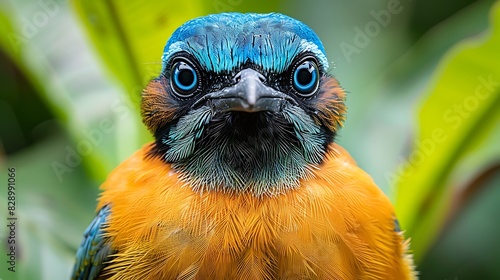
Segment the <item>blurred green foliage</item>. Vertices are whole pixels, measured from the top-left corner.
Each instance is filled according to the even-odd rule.
[[[419,111],[419,131],[413,150],[407,162],[400,171],[390,175],[398,182],[397,212],[408,235],[412,236],[416,259],[420,260],[421,256],[436,236],[428,229],[440,229],[453,202],[458,198],[452,194],[457,191],[453,184],[461,184],[460,188],[467,188],[467,183],[490,166],[499,165],[500,153],[500,89],[500,65],[496,62],[500,61],[500,5],[496,5],[491,13],[491,28],[485,35],[464,41],[452,48],[438,65]]]
[[[92,218],[99,185],[113,168],[151,138],[141,122],[137,106],[142,88],[148,80],[159,73],[163,46],[173,30],[185,21],[197,16],[224,11],[253,12],[281,12],[301,20],[313,28],[322,39],[333,66],[331,71],[348,91],[348,114],[346,124],[338,140],[389,196],[395,198],[397,212],[407,236],[411,236],[422,279],[500,279],[500,243],[494,239],[500,235],[500,224],[496,219],[500,186],[499,103],[499,9],[493,2],[464,0],[445,3],[430,1],[339,1],[253,1],[231,0],[197,1],[115,1],[12,0],[0,2],[0,79],[2,86],[0,101],[1,133],[0,150],[0,182],[6,182],[6,168],[17,167],[18,239],[20,244],[16,274],[0,267],[0,279],[66,279],[69,275],[76,250],[85,228]],[[6,216],[6,192],[0,192],[0,215]],[[476,97],[476,89],[482,85],[487,91]],[[7,233],[1,226],[0,237],[5,238]],[[0,254],[5,257],[7,248],[2,246]],[[456,105],[472,109],[461,112]]]

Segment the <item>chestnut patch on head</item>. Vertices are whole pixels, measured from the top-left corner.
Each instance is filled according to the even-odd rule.
[[[162,76],[150,81],[144,90],[142,95],[141,112],[142,118],[144,123],[152,133],[155,133],[158,129],[174,120],[175,118],[179,117],[179,113],[180,105],[178,101],[170,96],[170,87],[165,77]]]
[[[327,128],[334,133],[340,126],[342,126],[345,119],[346,109],[345,102],[345,92],[334,77],[326,76],[321,77],[321,84],[316,98],[311,101],[311,107],[315,109],[317,113],[312,115],[313,119]]]

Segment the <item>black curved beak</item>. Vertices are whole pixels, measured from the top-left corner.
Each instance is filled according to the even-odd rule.
[[[236,84],[230,87],[225,88],[219,91],[207,94],[197,101],[193,106],[195,106],[201,102],[208,99],[211,107],[215,110],[220,112],[231,111],[240,111],[252,113],[262,111],[280,112],[286,102],[297,103],[291,97],[264,84],[265,79],[263,75],[252,69],[244,69],[234,76]]]

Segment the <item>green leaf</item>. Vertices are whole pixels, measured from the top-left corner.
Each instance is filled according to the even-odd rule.
[[[412,245],[417,262],[423,257],[441,229],[452,204],[452,193],[458,191],[458,187],[490,164],[500,159],[499,131],[500,113],[500,71],[498,46],[500,45],[500,3],[492,7],[491,18],[491,30],[484,36],[467,40],[458,44],[443,58],[434,74],[426,96],[419,112],[418,121],[419,132],[414,148],[407,161],[394,176],[398,181],[396,203],[397,212],[407,236],[412,238]]]
[[[120,162],[143,144],[149,136],[142,123],[136,109],[124,95],[118,85],[107,79],[96,58],[90,51],[67,4],[56,1],[45,1],[28,0],[24,1],[5,1],[0,4],[0,19],[2,23],[2,30],[6,35],[0,42],[0,46],[18,66],[46,103],[74,141],[71,145],[60,147],[69,156],[77,159],[72,163],[65,159],[60,163],[67,167],[58,180],[63,180],[65,176],[69,176],[76,165],[85,164],[94,178],[101,180]]]
[[[422,275],[426,275],[426,279],[500,279],[500,270],[498,266],[498,260],[500,260],[500,242],[491,242],[497,239],[500,231],[500,223],[497,222],[500,209],[498,202],[500,195],[500,164],[488,169],[470,184],[474,188],[468,192],[475,192],[475,195],[468,198],[468,203],[458,211],[456,218],[451,223],[447,224],[442,234],[438,239],[418,268]]]
[[[161,57],[166,41],[176,28],[186,21],[201,14],[201,1],[158,1],[153,4],[138,0],[128,1],[89,1],[77,0],[75,4],[75,8],[83,23],[93,44],[108,68],[120,82],[134,104],[138,105],[140,98],[140,93],[149,80],[158,75],[161,69]]]
[[[358,163],[374,180],[381,189],[393,200],[395,195],[395,182],[390,179],[391,175],[408,153],[409,147],[415,136],[413,129],[415,101],[422,99],[423,89],[429,82],[434,69],[447,51],[464,39],[484,32],[489,26],[488,15],[492,5],[486,1],[471,5],[442,22],[417,40],[401,45],[401,41],[409,31],[405,29],[398,29],[397,31],[383,30],[380,36],[374,38],[373,44],[379,41],[382,46],[365,48],[359,57],[354,57],[351,64],[343,65],[342,60],[336,62],[334,74],[348,91],[347,98],[348,111],[345,126],[339,133],[338,143],[348,150]],[[331,25],[320,25],[319,33],[323,27],[328,30],[323,32],[323,40],[331,38],[324,34],[337,33]],[[327,50],[335,46],[336,42],[324,43]],[[334,36],[335,40],[342,42],[345,38]],[[384,33],[391,34],[389,39],[383,39]],[[332,54],[342,53],[342,51],[333,49]]]
[[[76,167],[68,177],[62,182],[55,176],[50,163],[66,158],[65,151],[60,148],[69,145],[70,140],[59,132],[39,143],[18,153],[14,156],[7,158],[6,162],[0,162],[0,178],[2,182],[7,182],[7,168],[16,168],[15,177],[15,207],[16,227],[17,231],[15,237],[17,253],[16,257],[16,273],[7,270],[7,254],[9,250],[7,246],[0,246],[0,259],[3,265],[0,271],[0,279],[68,279],[74,262],[76,249],[80,243],[85,229],[94,216],[93,209],[96,203],[97,189],[98,182],[90,181],[82,166]],[[3,221],[7,221],[7,197],[5,192],[0,195],[0,216]],[[5,223],[0,230],[1,243],[7,245],[7,228]]]

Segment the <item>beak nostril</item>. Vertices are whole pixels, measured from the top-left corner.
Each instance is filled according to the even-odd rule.
[[[241,72],[240,72],[236,74],[233,79],[235,83],[238,83],[241,79]]]
[[[260,73],[258,73],[258,77],[261,82],[265,82],[266,80],[266,78],[264,77],[265,76]]]

